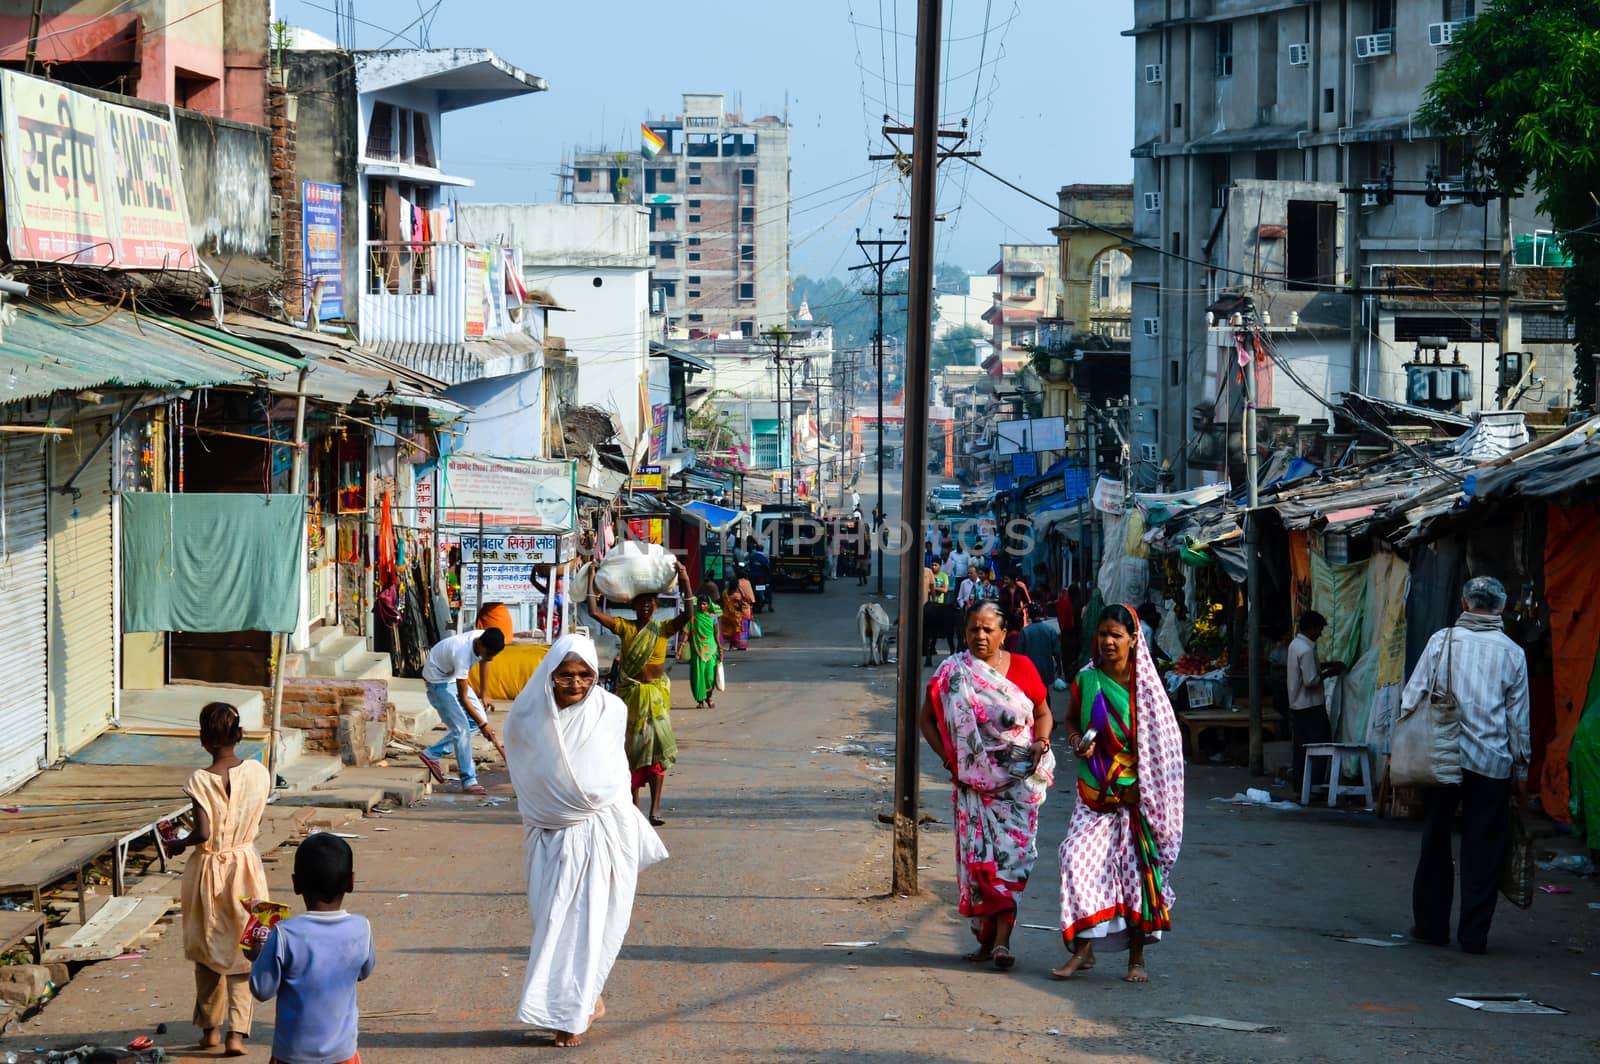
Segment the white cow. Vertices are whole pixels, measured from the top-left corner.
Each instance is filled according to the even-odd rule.
[[[861,643],[864,655],[863,666],[889,664],[889,645],[894,639],[897,620],[893,621],[878,603],[865,603],[858,610],[857,617]]]

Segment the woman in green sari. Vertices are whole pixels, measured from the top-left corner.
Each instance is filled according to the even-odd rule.
[[[687,628],[695,613],[687,608],[665,623],[655,620],[656,594],[637,595],[630,603],[635,615],[633,620],[614,617],[602,612],[592,584],[587,608],[596,621],[621,639],[617,693],[628,707],[626,747],[632,773],[631,787],[634,802],[637,806],[640,788],[648,783],[650,794],[649,822],[658,827],[666,822],[658,816],[666,768],[676,762],[677,748],[670,720],[671,687],[665,670],[669,638]],[[686,595],[690,584],[690,576],[680,563],[677,580]]]
[[[699,591],[693,616],[686,630],[691,687],[698,708],[702,706],[715,708],[716,677],[722,654],[720,630],[722,618],[717,604],[721,597],[720,590],[715,583],[706,583]]]

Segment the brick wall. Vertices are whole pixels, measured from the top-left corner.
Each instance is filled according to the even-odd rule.
[[[281,85],[274,82],[269,88],[268,109],[271,137],[273,232],[277,246],[277,261],[284,271],[286,281],[283,291],[286,311],[292,319],[304,316],[305,291],[303,273],[303,205],[297,180],[296,127],[290,116],[289,97]]]
[[[381,680],[339,680],[317,677],[285,679],[282,725],[304,731],[306,748],[340,756],[348,763],[362,763],[356,752],[373,728],[387,731],[387,684]]]

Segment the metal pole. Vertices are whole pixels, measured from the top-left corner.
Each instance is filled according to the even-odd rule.
[[[274,670],[272,694],[272,729],[268,755],[269,777],[276,788],[278,755],[285,682],[288,633],[275,633],[276,665]],[[302,367],[298,377],[294,434],[294,446],[291,456],[291,472],[290,495],[301,495],[305,460],[304,435],[306,398],[305,389],[308,369]],[[302,520],[299,533],[302,548],[300,552],[302,566],[306,563],[303,549],[306,526]],[[271,456],[270,451],[267,457],[270,469]]]
[[[1509,331],[1509,291],[1512,260],[1512,236],[1509,197],[1502,193],[1499,202],[1500,240],[1498,328],[1498,343],[1501,357],[1500,362],[1503,367],[1506,363],[1506,359]],[[1500,385],[1497,389],[1498,400],[1497,407],[1504,408],[1513,388],[1514,382]],[[1519,372],[1524,371],[1526,367],[1519,367]]]
[[[1358,280],[1360,257],[1360,193],[1353,179],[1349,184],[1352,190],[1346,197],[1345,265],[1349,292],[1350,374],[1350,390],[1359,393],[1363,388],[1362,359],[1362,317],[1361,298],[1358,292]]]
[[[922,697],[922,610],[921,595],[923,537],[932,310],[935,204],[938,153],[939,57],[942,0],[919,0],[913,139],[907,337],[903,409],[905,459],[902,465],[902,514],[911,538],[900,546],[900,650],[898,657],[895,838],[892,887],[896,894],[915,894],[918,889],[917,869],[919,801],[919,715]]]
[[[485,590],[484,583],[484,515],[480,511],[478,521],[478,534],[476,554],[477,596],[474,623],[476,623],[476,617],[481,616],[483,607]]]
[[[42,13],[43,0],[34,0],[31,13],[24,72],[29,75],[34,75],[37,59],[37,51]]]
[[[884,506],[884,452],[883,429],[884,405],[884,299],[883,270],[881,265],[877,272],[878,278],[876,308],[877,321],[875,337],[875,351],[877,375],[877,419],[876,424],[877,508],[880,527],[887,521]],[[877,595],[881,598],[884,594],[884,556],[882,546],[882,531],[874,533],[874,550],[877,555]],[[881,263],[882,249],[880,245],[877,253]],[[902,497],[902,509],[906,500]]]
[[[1262,677],[1260,643],[1260,591],[1258,506],[1259,500],[1259,470],[1256,403],[1257,397],[1256,364],[1253,334],[1249,360],[1245,368],[1245,439],[1248,497],[1248,508],[1245,527],[1247,571],[1247,664],[1249,711],[1249,767],[1252,775],[1264,775],[1262,707]]]

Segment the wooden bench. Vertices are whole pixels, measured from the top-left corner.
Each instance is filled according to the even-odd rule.
[[[116,852],[120,840],[117,835],[94,835],[82,837],[31,842],[5,849],[0,855],[0,896],[23,894],[31,897],[35,912],[43,913],[42,895],[45,889],[62,880],[72,878],[78,888],[80,924],[87,922],[84,870],[99,857]]]
[[[7,950],[31,935],[33,936],[32,954],[35,964],[42,963],[46,917],[42,911],[0,911],[0,952]]]
[[[1190,753],[1190,760],[1199,761],[1199,737],[1201,732],[1213,728],[1249,729],[1250,719],[1247,709],[1209,709],[1178,714],[1177,719],[1184,729],[1185,741]],[[1282,724],[1276,717],[1263,714],[1262,724],[1264,732],[1276,737],[1282,731]]]

